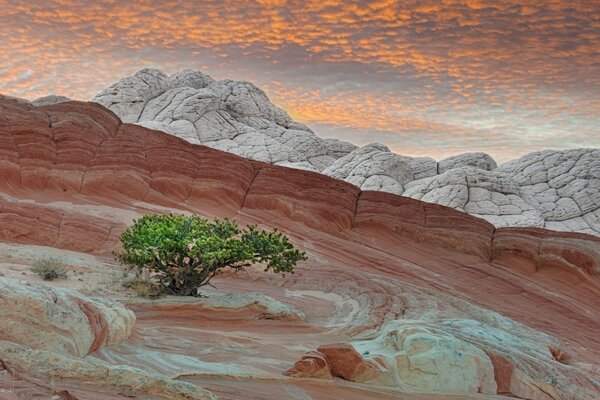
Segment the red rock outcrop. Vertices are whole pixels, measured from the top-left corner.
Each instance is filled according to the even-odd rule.
[[[285,168],[248,160],[202,146],[190,144],[178,138],[161,133],[151,134],[149,130],[136,125],[124,124],[111,112],[94,103],[68,102],[36,107],[0,97],[0,139],[2,143],[0,157],[0,190],[9,193],[54,191],[54,196],[85,195],[106,203],[112,201],[145,201],[149,203],[193,209],[218,209],[219,214],[235,214],[241,209],[266,210],[322,231],[335,232],[352,229],[376,232],[377,236],[388,236],[403,241],[410,240],[477,256],[485,261],[502,259],[510,255],[531,260],[538,265],[557,265],[570,264],[590,273],[597,269],[599,254],[584,243],[598,244],[600,239],[581,234],[559,233],[536,229],[504,228],[496,230],[491,224],[453,209],[381,192],[361,191],[352,185],[311,172]],[[10,221],[16,232],[3,234],[8,238],[32,236],[32,243],[50,243],[50,238],[57,236],[57,232],[43,228],[61,226],[62,217],[57,212],[40,210],[24,204],[17,207],[23,212],[14,213],[9,203],[3,213],[17,215]],[[78,237],[96,225],[96,231],[109,232],[112,228],[108,222],[96,221],[88,226],[81,226],[89,219],[70,216],[62,223]],[[26,221],[21,225],[31,225],[31,215],[38,219],[42,229],[31,232],[19,232],[17,219]],[[533,248],[538,249],[543,241],[544,249],[541,256],[531,253]],[[75,243],[64,237],[65,247]],[[579,243],[568,252],[565,247],[573,247],[570,243]]]
[[[476,256],[486,261],[490,259],[491,248],[490,244],[494,229],[492,224],[464,213],[456,212],[449,208],[383,192],[365,191],[360,194],[357,204],[354,227],[358,229],[375,230],[380,236],[382,231],[387,231],[392,238],[402,241],[409,240],[430,243],[436,246],[448,248],[467,254]]]
[[[252,376],[278,376],[300,359],[291,374],[363,380],[363,373],[379,366],[358,352],[349,350],[356,334],[379,329],[384,323],[401,318],[419,319],[435,311],[431,324],[476,320],[503,332],[511,332],[493,315],[476,310],[474,304],[495,311],[547,334],[533,355],[520,356],[521,348],[507,355],[500,346],[485,345],[499,393],[540,393],[536,386],[547,376],[561,378],[557,388],[542,387],[547,393],[572,393],[571,398],[584,398],[596,388],[600,343],[594,339],[599,328],[600,276],[600,239],[588,235],[551,232],[539,229],[499,228],[455,210],[381,192],[360,191],[356,187],[315,173],[264,164],[186,142],[167,134],[120,122],[112,112],[92,103],[67,102],[38,108],[0,97],[0,241],[42,245],[108,256],[117,244],[118,235],[135,215],[156,211],[195,212],[208,216],[233,217],[241,223],[258,223],[283,229],[311,258],[285,279],[251,273],[250,284],[233,276],[222,277],[218,285],[237,291],[257,290],[300,309],[307,318],[263,319],[253,313],[204,309],[200,314],[184,315],[151,308],[137,310],[139,329],[130,341],[115,349],[101,350],[96,355],[107,360],[143,366],[169,376],[181,375],[228,398],[255,397],[264,390],[273,398],[303,398],[293,390],[302,390],[316,398],[397,398],[398,392],[336,384],[333,395],[317,383],[254,381],[238,372],[224,371],[222,375],[234,375],[237,379],[217,378],[218,373],[189,372],[190,356],[220,365],[238,365]],[[573,357],[568,367],[554,359],[550,345]],[[536,334],[515,325],[515,332],[533,338]],[[98,337],[102,337],[103,323],[92,318]],[[332,350],[320,347],[329,343],[347,343]],[[186,347],[168,340],[175,332]],[[461,341],[466,333],[451,331]],[[299,346],[287,349],[291,340]],[[310,349],[320,349],[302,358]]]
[[[257,171],[254,179],[248,190],[243,207],[249,209],[264,210],[281,215],[294,221],[302,222],[308,226],[321,231],[330,232],[337,232],[351,228],[355,213],[359,189],[345,182],[326,178],[319,174],[314,172],[289,169],[256,162],[252,162]],[[277,196],[273,196],[273,187],[277,188]]]
[[[311,377],[324,379],[328,379],[332,378],[332,374],[331,367],[326,356],[320,352],[316,351],[311,351],[306,354],[298,361],[295,364],[292,368],[284,372],[284,375],[295,377]]]
[[[501,228],[494,233],[492,245],[492,258],[494,262],[506,265],[517,265],[527,271],[534,272],[541,272],[545,269],[551,269],[554,274],[559,274],[566,279],[565,284],[574,279],[578,281],[584,281],[590,278],[600,276],[600,239],[594,236],[575,233],[557,232],[533,228]]]
[[[283,374],[296,377],[306,377],[327,378],[336,377],[351,381],[364,382],[375,381],[381,374],[380,368],[375,363],[365,360],[356,350],[352,345],[343,343],[320,346],[316,351],[312,351],[306,354],[289,370]]]
[[[0,190],[8,192],[27,190],[46,190],[115,199],[140,200],[166,205],[184,205],[200,208],[218,208],[221,213],[228,207],[233,213],[242,208],[268,210],[320,230],[336,231],[375,224],[376,229],[431,242],[436,245],[449,247],[489,258],[491,236],[493,229],[490,224],[444,207],[427,204],[384,193],[362,192],[350,184],[310,172],[288,169],[250,161],[201,146],[195,146],[166,134],[148,135],[148,130],[134,125],[121,124],[115,115],[95,104],[68,102],[38,108],[3,100],[0,134],[5,144],[0,173],[7,178],[0,182]],[[275,187],[278,195],[272,195]]]
[[[497,386],[497,393],[505,395],[512,395],[511,389],[512,385],[512,381],[515,368],[514,364],[509,360],[503,356],[499,354],[491,352],[486,352],[491,361],[493,365],[494,369],[494,376]]]
[[[367,361],[356,351],[352,345],[343,344],[334,344],[321,346],[317,349],[319,353],[323,354],[327,360],[333,376],[352,381],[363,382],[367,382],[376,378],[380,373],[379,369],[376,364]]]
[[[125,229],[125,225],[115,221],[66,210],[62,210],[48,205],[40,204],[34,204],[13,199],[7,200],[0,198],[0,240],[18,243],[25,243],[43,245],[91,253],[99,252],[104,253],[110,252],[117,243],[119,234]]]

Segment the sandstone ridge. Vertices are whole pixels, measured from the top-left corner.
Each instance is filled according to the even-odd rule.
[[[51,347],[42,347],[36,337],[19,342],[14,331],[9,341],[0,342],[0,358],[12,373],[0,372],[0,387],[14,390],[17,375],[36,383],[48,377],[47,365],[60,365],[56,379],[70,393],[83,393],[80,398],[107,398],[119,394],[92,383],[107,375],[122,394],[147,398],[214,398],[205,388],[221,398],[364,399],[489,399],[507,396],[531,399],[594,400],[600,388],[598,328],[600,292],[600,239],[591,235],[534,228],[496,228],[490,223],[451,208],[379,191],[369,191],[323,174],[250,160],[133,124],[123,122],[111,111],[95,103],[67,102],[38,106],[8,98],[0,98],[0,243],[38,245],[95,255],[108,264],[120,233],[137,216],[151,212],[195,212],[207,217],[232,217],[239,222],[281,228],[310,258],[286,278],[250,271],[244,276],[224,275],[214,282],[221,292],[194,301],[172,300],[126,302],[125,315],[136,312],[134,331],[111,342],[110,335],[73,332],[74,338],[57,339]],[[71,316],[86,325],[90,307],[76,308]]]
[[[374,229],[388,237],[400,236],[402,240],[425,240],[438,246],[462,251],[488,261],[503,257],[505,252],[539,267],[544,261],[533,251],[521,249],[517,243],[528,240],[538,248],[544,243],[560,242],[561,238],[569,239],[570,253],[558,249],[552,257],[554,263],[574,267],[586,274],[597,274],[600,261],[596,247],[600,240],[590,236],[565,233],[540,234],[531,229],[497,228],[484,221],[446,207],[382,192],[362,191],[354,186],[310,171],[285,168],[245,159],[203,146],[191,145],[175,137],[163,134],[151,134],[143,128],[121,122],[113,113],[92,103],[68,102],[42,107],[34,107],[7,99],[2,102],[0,171],[5,178],[0,184],[0,188],[6,195],[1,199],[0,218],[7,222],[2,234],[5,239],[30,242],[75,250],[91,251],[112,248],[123,225],[104,219],[66,212],[39,204],[22,203],[7,195],[23,191],[53,191],[65,196],[77,195],[106,197],[128,202],[141,201],[168,206],[175,204],[190,209],[208,209],[216,207],[233,215],[244,209],[269,211],[325,232]],[[177,164],[169,161],[174,157],[178,159]],[[37,221],[33,230],[31,220]]]
[[[541,227],[555,230],[581,232],[600,235],[600,149],[549,150],[532,153],[499,166],[486,153],[464,153],[438,161],[428,157],[411,157],[395,154],[385,145],[374,143],[359,148],[349,143],[333,139],[322,139],[306,126],[293,120],[288,114],[271,103],[264,92],[249,82],[227,80],[217,81],[200,71],[186,70],[169,76],[155,69],[144,69],[115,83],[97,95],[92,100],[112,110],[124,121],[163,131],[197,144],[201,144],[259,161],[319,172],[351,183],[362,189],[389,192],[437,204],[445,205],[485,219],[496,226]],[[50,97],[39,100],[39,104],[48,104],[59,99]]]

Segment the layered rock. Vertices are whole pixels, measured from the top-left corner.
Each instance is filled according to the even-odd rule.
[[[502,394],[525,399],[594,399],[598,391],[599,377],[596,368],[574,360],[559,339],[528,327],[496,313],[474,306],[456,298],[435,295],[421,288],[399,283],[397,288],[379,279],[374,284],[376,294],[364,300],[374,311],[376,307],[372,302],[383,302],[382,295],[388,291],[401,308],[400,319],[393,305],[387,305],[388,313],[380,325],[356,335],[348,342],[321,346],[305,354],[292,368],[284,373],[289,376],[329,379],[337,377],[356,382],[402,388],[403,392]],[[356,299],[365,295],[363,290],[360,295],[350,292]],[[341,283],[332,290],[340,290]],[[539,312],[545,313],[542,305]]]
[[[35,285],[0,277],[0,371],[4,370],[16,379],[28,381],[56,393],[62,392],[61,398],[77,399],[66,391],[57,390],[64,382],[78,382],[86,387],[112,391],[116,395],[126,393],[163,398],[178,399],[217,400],[213,394],[195,385],[175,381],[167,377],[122,365],[112,365],[86,356],[106,346],[114,345],[125,340],[131,335],[135,319],[134,313],[117,302],[99,297],[89,297],[73,290],[56,288],[44,285]],[[51,386],[46,387],[40,382],[51,382]]]
[[[31,349],[13,343],[6,351],[9,367],[24,366],[23,376],[47,376],[48,360],[61,366],[59,383],[82,389],[89,370],[92,383],[107,375],[109,387],[94,386],[94,392],[106,394],[111,387],[128,388],[136,382],[147,382],[134,396],[208,396],[201,386],[227,398],[283,398],[356,399],[433,398],[452,392],[464,398],[484,399],[494,392],[534,399],[594,399],[600,387],[598,364],[599,344],[594,340],[600,311],[592,305],[600,300],[598,267],[600,240],[593,236],[525,228],[497,228],[486,221],[446,207],[379,191],[362,191],[354,185],[316,173],[251,161],[121,121],[107,109],[91,103],[68,102],[39,107],[5,98],[0,99],[0,191],[4,202],[0,211],[2,241],[37,244],[107,255],[115,248],[119,230],[135,216],[151,212],[194,212],[209,217],[234,217],[239,223],[255,223],[283,230],[299,248],[307,251],[310,259],[284,278],[250,270],[247,275],[226,275],[215,278],[217,288],[233,292],[183,304],[170,300],[132,305],[138,318],[133,334],[125,341],[98,349],[83,360],[70,355]],[[325,383],[282,376],[306,351],[311,351],[290,374],[331,379]],[[462,166],[444,172],[471,170],[474,166]],[[262,296],[238,294],[248,291],[266,293]]]
[[[507,394],[518,398],[535,399],[594,399],[595,388],[582,388],[572,382],[588,378],[575,372],[563,359],[556,357],[564,352],[554,347],[556,339],[538,333],[528,332],[526,328],[498,315],[489,314],[494,323],[457,319],[430,321],[404,319],[387,322],[379,330],[349,344],[335,344],[324,346],[306,354],[285,374],[289,376],[329,379],[337,377],[356,382],[370,383],[387,386],[401,387],[405,391],[417,391],[455,393]]]
[[[36,243],[40,245],[59,247],[77,251],[106,253],[112,251],[118,240],[118,236],[125,228],[125,224],[121,222],[80,212],[49,205],[24,202],[12,196],[0,194],[0,236],[5,240],[16,243]]]
[[[135,319],[134,314],[119,303],[101,298],[90,298],[72,290],[54,288],[42,285],[33,286],[11,279],[0,277],[0,339],[38,349],[80,356],[84,356],[106,345],[115,344],[126,339],[131,333]]]
[[[447,393],[474,393],[497,394],[497,386],[495,381],[493,364],[485,352],[474,346],[448,335],[440,335],[419,327],[418,322],[415,327],[411,326],[387,332],[374,342],[364,343],[363,356],[354,346],[347,344],[335,344],[319,347],[316,352],[309,352],[289,370],[284,373],[288,376],[326,378],[337,377],[356,382],[370,383],[388,386],[399,386],[406,391],[417,390]],[[312,369],[305,367],[308,361],[324,359],[321,369]]]
[[[412,199],[383,192],[366,191],[361,193],[356,206],[356,212],[353,225],[357,229],[363,231],[379,231],[384,230],[390,233],[388,240],[394,241],[396,239],[429,242],[436,243],[437,246],[458,250],[464,254],[473,255],[483,260],[489,260],[491,255],[491,243],[495,230],[493,226],[486,221],[458,212],[448,212],[451,208],[426,203]]]
[[[28,347],[5,341],[0,341],[0,360],[5,369],[18,378],[32,381],[51,382],[51,393],[63,393],[59,398],[78,399],[65,390],[55,390],[61,386],[61,381],[72,382],[83,382],[88,389],[107,392],[115,397],[130,397],[155,398],[185,400],[218,400],[218,397],[210,392],[190,383],[176,381],[167,377],[149,373],[140,369],[122,365],[112,365],[90,358],[83,359],[49,351],[32,349]]]
[[[287,113],[272,104],[263,91],[250,83],[228,80],[218,81],[198,71],[187,70],[168,76],[157,70],[145,69],[114,84],[92,99],[109,108],[125,121],[166,132],[193,143],[205,145],[256,160],[284,166],[321,172],[329,176],[349,182],[364,190],[384,191],[452,207],[487,220],[498,227],[543,227],[556,230],[581,232],[600,235],[599,165],[600,150],[586,149],[532,153],[498,167],[493,159],[485,153],[465,153],[449,157],[438,162],[428,157],[410,157],[394,154],[383,144],[370,144],[359,148],[349,143],[333,139],[321,139],[305,126],[291,119]]]
[[[184,315],[191,318],[195,315],[201,315],[206,312],[225,312],[247,313],[252,314],[254,318],[296,321],[304,318],[304,314],[300,311],[284,303],[273,298],[260,293],[231,293],[227,294],[213,293],[204,293],[201,298],[172,297],[154,300],[149,306],[145,300],[137,301],[129,301],[128,306],[134,310],[141,309],[145,311],[160,312],[171,315],[175,314]]]
[[[585,280],[594,277],[600,276],[600,242],[585,235],[548,232],[540,229],[524,228],[506,228],[497,230],[494,234],[492,244],[492,258],[494,262],[517,266],[530,273],[551,270],[554,275],[562,274],[565,284],[569,284],[573,281]]]
[[[0,139],[3,144],[0,163],[3,179],[0,183],[0,189],[8,193],[18,193],[29,190],[52,191],[63,196],[84,196],[130,202],[140,201],[168,206],[210,210],[214,208],[234,214],[243,208],[275,213],[318,229],[334,232],[357,228],[399,233],[417,240],[434,240],[437,245],[490,259],[493,237],[500,233],[489,224],[439,205],[432,205],[382,192],[360,191],[353,185],[307,171],[285,169],[247,160],[201,146],[192,146],[173,136],[149,133],[146,129],[128,124],[122,124],[114,114],[97,105],[73,102],[37,107],[6,98],[1,104]],[[78,250],[91,251],[114,246],[123,223],[74,212],[66,213],[55,206],[20,201],[14,196],[2,195],[0,217],[4,222],[0,231],[6,240],[32,242]],[[467,192],[476,194],[473,199],[480,199],[479,192],[494,185],[487,171],[478,170],[478,180],[467,181],[469,167],[447,171],[437,177],[460,180],[474,186]],[[505,179],[499,182],[503,192],[517,191],[512,181]],[[507,194],[506,201],[519,201]],[[278,195],[273,197],[273,187],[277,187]],[[170,162],[173,157],[178,159],[177,163]]]

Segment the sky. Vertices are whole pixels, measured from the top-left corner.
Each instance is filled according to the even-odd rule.
[[[368,1],[334,0],[304,1],[297,0],[175,1],[0,0],[0,93],[31,99],[50,94],[64,95],[74,99],[87,100],[117,80],[146,67],[156,67],[169,74],[187,68],[197,69],[218,79],[248,80],[262,88],[273,102],[321,136],[348,140],[359,145],[375,142],[384,143],[397,153],[416,156],[425,155],[438,159],[465,151],[485,151],[501,162],[529,152],[550,148],[600,147],[600,2],[596,0],[497,0],[378,0]]]

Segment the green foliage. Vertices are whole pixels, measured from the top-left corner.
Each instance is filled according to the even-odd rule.
[[[63,279],[67,278],[67,271],[65,263],[59,258],[53,257],[44,257],[35,261],[32,266],[31,271],[39,275],[42,279],[50,281],[57,279]]]
[[[305,253],[295,249],[287,237],[276,230],[272,231],[259,230],[255,225],[249,225],[244,229],[240,229],[237,224],[227,219],[210,221],[197,216],[166,215],[147,215],[135,221],[120,237],[123,251],[115,254],[116,258],[123,263],[140,271],[144,269],[150,270],[166,292],[179,295],[197,295],[199,288],[209,283],[212,278],[220,273],[226,268],[241,270],[255,264],[263,265],[265,270],[284,274],[292,271],[298,261],[307,259]]]

